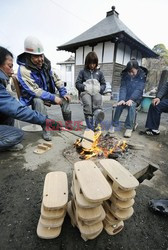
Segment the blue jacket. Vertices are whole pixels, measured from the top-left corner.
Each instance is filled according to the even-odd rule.
[[[21,90],[21,96],[20,101],[25,105],[31,105],[32,103],[32,99],[35,97],[41,98],[42,100],[47,101],[54,102],[55,98],[55,86],[58,90],[60,95],[60,97],[64,97],[67,93],[66,88],[60,84],[62,84],[62,82],[58,78],[56,74],[54,74],[51,70],[51,64],[49,60],[45,57],[44,59],[44,63],[42,67],[42,69],[38,69],[31,61],[29,57],[30,56],[25,54],[27,53],[22,53],[22,54],[18,56],[17,61],[18,65],[19,65],[17,77],[20,84]]]
[[[137,75],[135,77],[131,77],[128,73],[128,72],[124,70],[122,71],[121,80],[121,84],[119,94],[119,101],[123,100],[125,101],[132,100],[138,104],[140,103],[142,98],[144,87],[145,87],[146,77],[147,71],[146,73],[143,69],[139,68],[138,71]]]
[[[4,115],[23,121],[41,125],[45,124],[47,117],[43,115],[38,112],[34,111],[29,108],[25,106],[24,106],[8,93],[4,85],[4,81],[8,81],[8,77],[0,70],[0,125],[1,123],[1,114],[2,116]]]
[[[99,81],[100,83],[100,94],[104,94],[103,93],[106,87],[106,84],[104,76],[102,72],[98,69],[96,69],[92,71],[88,69],[84,69],[80,71],[77,78],[76,83],[76,87],[79,92],[79,93],[85,91],[84,89],[85,85],[83,83],[90,79],[95,79]]]

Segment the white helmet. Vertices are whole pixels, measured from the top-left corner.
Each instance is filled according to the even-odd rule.
[[[44,53],[43,45],[41,43],[37,38],[32,36],[29,36],[25,39],[24,44],[24,52],[35,55],[40,55]]]

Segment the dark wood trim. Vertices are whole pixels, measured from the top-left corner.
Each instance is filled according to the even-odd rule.
[[[122,65],[124,65],[124,61],[126,49],[126,44],[124,42],[124,47],[123,56]]]
[[[85,46],[83,46],[83,59],[82,63],[84,66],[85,57],[84,59],[85,50]]]
[[[102,62],[103,64],[104,56],[104,49],[105,43],[103,41],[102,50]]]
[[[111,83],[112,81],[112,87],[111,85],[112,89],[113,92],[113,83],[114,75],[115,67],[116,57],[118,45],[117,41],[115,44],[114,42],[114,48],[113,61],[113,68],[112,75],[112,79]]]

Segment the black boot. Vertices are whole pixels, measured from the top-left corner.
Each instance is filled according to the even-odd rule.
[[[94,131],[93,117],[91,116],[85,115],[85,119],[86,123],[88,129],[90,129]]]
[[[71,121],[71,111],[67,113],[63,112],[62,113],[64,121]]]

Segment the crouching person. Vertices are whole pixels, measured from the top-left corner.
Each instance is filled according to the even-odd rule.
[[[45,128],[46,124],[47,116],[43,115],[36,111],[34,111],[29,108],[24,106],[8,93],[6,86],[8,82],[9,78],[13,72],[13,56],[11,52],[4,48],[0,46],[0,151],[9,150],[16,151],[21,149],[24,147],[20,143],[23,138],[23,131],[19,129],[14,127],[14,119],[16,119],[27,122],[35,124],[39,124]]]
[[[58,77],[51,69],[51,64],[49,60],[45,56],[43,47],[40,41],[35,37],[30,36],[25,39],[24,46],[24,52],[17,57],[17,62],[19,66],[18,73],[18,79],[20,84],[22,97],[21,95],[20,101],[22,104],[27,106],[31,105],[34,110],[38,111],[44,115],[47,115],[46,102],[50,107],[53,103],[61,106],[62,113],[64,121],[71,121],[71,114],[69,102],[70,102],[70,97],[67,93],[67,91],[62,82]],[[43,139],[48,140],[48,141],[52,140],[50,132],[43,129]],[[55,87],[59,90],[59,97],[56,96]]]

